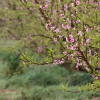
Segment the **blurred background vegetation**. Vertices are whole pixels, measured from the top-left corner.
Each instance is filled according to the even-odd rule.
[[[35,9],[29,10],[28,11],[28,6],[32,6],[28,4],[26,10],[21,3],[20,0],[0,0],[0,100],[29,100],[82,100],[88,98],[92,98],[100,95],[99,93],[94,94],[94,93],[88,91],[88,92],[73,93],[64,91],[60,89],[61,85],[61,84],[65,84],[69,82],[69,87],[68,89],[72,91],[76,91],[78,86],[84,85],[88,83],[89,82],[93,82],[91,75],[84,72],[79,72],[74,70],[73,67],[74,65],[70,63],[66,63],[63,65],[57,66],[59,65],[46,65],[42,66],[42,65],[38,66],[31,64],[32,65],[25,64],[25,65],[21,62],[19,53],[18,55],[9,48],[14,46],[15,50],[17,45],[17,49],[21,49],[22,51],[34,56],[39,60],[43,59],[46,55],[46,51],[44,49],[45,47],[49,46],[46,41],[49,41],[49,39],[44,37],[44,32],[46,35],[46,31],[45,29],[43,20],[41,19],[40,18],[36,10]],[[61,50],[58,45],[57,50],[58,53]],[[27,43],[25,42],[23,41],[27,41]],[[43,43],[44,47],[42,45]]]

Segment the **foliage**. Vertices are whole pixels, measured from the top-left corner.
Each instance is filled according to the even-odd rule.
[[[69,72],[68,71],[63,69],[59,67],[58,66],[53,68],[52,66],[52,68],[42,67],[37,68],[37,66],[33,68],[28,68],[26,72],[23,74],[19,76],[13,76],[8,82],[8,84],[9,86],[14,85],[20,86],[31,87],[34,85],[44,86],[45,87],[51,85],[57,85],[63,82],[65,83],[67,81],[67,77]],[[64,77],[65,75],[65,79]],[[61,70],[63,71],[60,71]]]
[[[49,65],[50,68],[47,67],[49,66],[42,67],[44,66],[38,67],[37,66],[33,68],[28,67],[30,68],[26,68],[25,74],[24,72],[22,75],[15,75],[11,77],[8,81],[6,85],[6,87],[13,86],[22,87],[26,87],[30,88],[29,87],[37,86],[41,86],[45,87],[50,86],[56,85],[54,86],[58,85],[63,84],[61,83],[66,84],[68,82],[69,82],[69,86],[78,85],[82,85],[93,81],[91,76],[85,73],[81,74],[82,73],[75,73],[77,74],[73,73],[73,74],[69,72],[63,68],[62,68],[59,66],[54,66],[50,67]]]
[[[76,66],[75,68],[78,70],[83,70],[91,74],[94,79],[99,79],[100,75],[99,61],[100,59],[100,38],[99,40],[100,27],[99,23],[100,21],[100,17],[99,19],[100,11],[99,13],[100,7],[99,8],[100,3],[99,0],[89,0],[85,1],[81,0],[68,0],[70,1],[62,0],[55,0],[57,1],[52,0],[46,1],[47,0],[40,1],[42,0],[34,0],[34,6],[37,10],[44,21],[45,26],[47,30],[48,34],[45,35],[48,36],[49,36],[50,41],[47,43],[50,44],[49,48],[47,48],[47,55],[48,57],[40,62],[35,60],[35,58],[33,59],[27,58],[27,56],[25,56],[22,58],[24,62],[25,62],[42,65],[43,64],[53,63],[54,64],[61,64],[66,62],[66,60],[70,62],[75,64]],[[27,8],[27,4],[30,3],[28,2],[33,3],[29,0],[27,2],[23,2],[22,0],[22,4]],[[25,59],[26,57],[28,60],[28,61]],[[51,45],[54,44],[56,45]]]
[[[91,85],[91,83],[87,83],[85,87],[82,86],[80,87],[79,88],[80,91],[91,91],[95,94],[100,91],[99,89],[100,85],[100,81],[98,80],[94,81]],[[95,91],[94,92],[94,90],[95,90]]]
[[[79,74],[76,73],[76,76],[73,72],[73,75],[64,68],[62,68],[59,66],[39,66],[41,67],[35,66],[36,67],[30,66],[30,67],[26,69],[25,73],[21,74],[20,75],[16,74],[11,77],[3,76],[3,68],[5,68],[4,65],[0,64],[0,83],[1,83],[0,87],[1,91],[2,89],[7,90],[15,90],[19,93],[13,93],[15,92],[9,93],[11,92],[4,93],[0,93],[0,97],[2,97],[2,99],[0,98],[1,100],[4,99],[15,99],[22,100],[22,98],[26,98],[27,100],[31,100],[41,98],[43,100],[47,100],[45,99],[52,100],[66,100],[66,97],[69,100],[81,100],[87,98],[87,97],[90,98],[97,96],[100,96],[99,92],[93,95],[93,92],[88,92],[90,91],[75,93],[64,91],[60,89],[62,82],[64,83],[62,84],[66,84],[69,80],[70,81],[71,77],[75,76],[76,81],[78,80],[79,84],[80,84],[79,80],[77,78],[80,74],[81,79],[83,79],[83,84],[81,83],[83,86],[84,82],[84,77],[86,73],[85,72],[83,76],[81,73]],[[44,80],[46,75],[49,76],[50,76],[50,80],[51,82],[55,80],[52,79],[57,79],[55,82],[58,81],[59,83],[60,84],[56,83],[52,84],[51,85],[46,83],[48,81]],[[78,87],[72,86],[69,81],[69,86],[71,86],[67,89],[71,91],[76,91]],[[42,75],[41,78],[33,78],[36,77],[41,73],[44,73],[45,75],[45,76],[41,74]],[[40,83],[39,85],[37,80],[39,80],[41,82],[41,86]],[[92,81],[88,81],[91,78],[87,79],[86,79],[89,83],[90,82]],[[51,72],[54,76],[54,78],[52,78]],[[85,76],[89,77],[88,75]],[[1,61],[0,63],[2,63]],[[6,64],[5,66],[7,66]],[[72,79],[73,81],[73,78]]]
[[[45,88],[43,87],[34,87],[27,91],[28,90],[24,90],[23,93],[25,98],[26,96],[26,100],[67,100],[65,99],[72,100],[83,100],[87,98],[92,98],[93,95],[92,92],[84,92],[80,93],[82,92],[78,93],[72,93],[60,90],[59,87],[60,86],[50,86]],[[68,89],[71,91],[75,91],[77,87],[69,87]],[[100,95],[99,93],[96,94]],[[95,98],[95,95],[94,96]]]
[[[89,82],[90,83],[91,82],[92,84],[93,80],[93,79],[91,75],[90,74],[79,72],[81,73],[75,73],[71,75],[69,81],[70,79],[70,85],[76,85],[81,86],[83,84],[87,84]]]
[[[48,57],[50,57],[45,61],[45,60],[40,63],[41,65],[44,61],[46,63],[43,64],[52,63],[57,64],[61,64],[65,62],[66,59],[76,64],[76,69],[79,70],[81,66],[82,68],[83,66],[84,70],[90,73],[99,78],[99,73],[95,70],[99,70],[98,66],[99,66],[99,42],[100,42],[98,36],[99,38],[99,17],[98,17],[100,13],[99,12],[99,1],[84,1],[80,0],[70,1],[72,0],[66,1],[67,0],[59,1],[55,1],[51,0],[47,1],[34,0],[34,5],[32,7],[35,5],[36,8],[43,19],[48,33],[46,36],[49,36],[50,41],[47,43],[50,44],[50,45],[48,53]],[[28,2],[23,2],[22,0],[22,4],[27,8],[27,4],[32,3],[30,0],[26,1]],[[37,63],[39,62],[29,59],[29,63],[39,64]],[[57,47],[51,44],[55,43],[58,47],[58,51],[57,52]],[[21,58],[26,62],[28,62],[24,59],[26,58]]]
[[[4,72],[6,76],[11,76],[15,74],[19,74],[23,73],[24,70],[22,66],[21,67],[20,58],[18,54],[16,57],[16,54],[12,52],[6,52],[1,50],[0,53],[0,58],[3,62],[7,64],[8,65],[4,68]]]

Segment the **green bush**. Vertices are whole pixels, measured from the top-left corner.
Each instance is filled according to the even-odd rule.
[[[27,68],[26,72],[20,75],[15,75],[9,79],[8,84],[7,82],[7,86],[10,86],[15,85],[19,87],[27,87],[40,86],[47,87],[45,86],[58,85],[64,83],[65,85],[68,81],[69,82],[69,86],[76,85],[82,85],[87,83],[88,82],[92,82],[92,78],[89,74],[83,73],[84,74],[80,73],[71,73],[66,70],[63,68],[59,66],[51,66],[53,67],[47,66],[43,67],[42,65],[41,67],[35,66],[37,67]]]
[[[87,73],[83,73],[81,72],[79,73],[75,73],[71,75],[69,79],[70,81],[70,85],[82,85],[88,83],[93,82],[93,79],[91,75]]]
[[[10,76],[15,74],[16,73],[22,73],[23,71],[22,67],[20,65],[20,55],[16,55],[14,52],[0,51],[0,58],[3,62],[7,64],[8,65],[4,68],[4,72],[6,76]]]
[[[19,75],[16,75],[9,79],[8,84],[10,85],[14,85],[14,84],[18,86],[34,86],[32,85],[45,86],[43,87],[53,85],[58,85],[62,83],[62,82],[66,83],[68,74],[69,73],[68,71],[63,69],[64,68],[56,67],[50,67],[52,68],[46,67],[39,67],[38,66],[31,68],[27,68],[27,71],[21,75],[17,76]],[[60,71],[61,69],[61,73]]]

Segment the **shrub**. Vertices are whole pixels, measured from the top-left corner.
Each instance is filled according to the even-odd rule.
[[[20,65],[20,55],[16,55],[14,52],[10,52],[0,51],[0,56],[1,54],[0,58],[3,62],[7,64],[8,65],[4,68],[4,72],[6,76],[10,76],[15,74],[18,73],[22,73],[23,71],[23,69]]]
[[[93,79],[91,75],[86,73],[73,73],[75,74],[71,75],[69,81],[70,79],[70,85],[81,85],[85,84],[89,82],[93,82]]]
[[[68,81],[69,82],[69,86],[76,85],[80,85],[80,84],[82,85],[87,83],[88,82],[92,82],[92,78],[91,75],[85,73],[81,74],[83,73],[71,73],[66,70],[63,68],[59,66],[55,66],[49,67],[51,66],[47,67],[42,67],[44,66],[39,67],[35,66],[37,67],[27,68],[26,72],[21,75],[15,75],[11,78],[9,80],[7,84],[7,86],[10,86],[15,85],[19,87],[26,87],[41,86],[45,86],[43,87],[57,85],[64,83],[65,85]]]

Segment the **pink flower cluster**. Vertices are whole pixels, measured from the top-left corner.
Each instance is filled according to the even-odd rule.
[[[77,48],[77,43],[74,44],[69,46],[67,44],[66,48],[72,50],[76,50]]]
[[[65,18],[65,15],[64,14],[60,14],[60,17]]]
[[[68,60],[71,60],[75,57],[73,56],[75,55],[71,54],[69,55],[68,56]]]
[[[78,34],[78,36],[82,36],[82,31],[79,31]]]
[[[74,42],[73,33],[70,33],[69,36],[69,42],[72,43]]]
[[[67,25],[62,24],[62,28],[65,29],[70,29],[71,27],[71,26],[67,24]]]
[[[45,6],[41,6],[39,7],[43,10],[46,10],[48,7],[48,5],[43,5]]]
[[[75,0],[76,2],[77,7],[79,4],[80,6],[80,0]]]
[[[54,59],[53,64],[58,65],[59,64],[63,64],[64,62],[64,58],[63,58],[60,60]]]
[[[79,70],[79,67],[82,66],[82,62],[80,62],[80,61],[77,57],[76,62],[76,69]]]
[[[64,3],[64,9],[67,10],[68,8],[67,2],[65,5]]]
[[[53,31],[56,33],[61,33],[60,29],[58,28],[57,28]]]
[[[86,45],[88,45],[90,42],[90,38],[87,38],[85,44]]]
[[[54,38],[54,42],[57,42],[59,40],[56,38]]]

